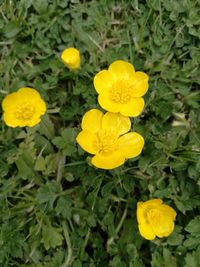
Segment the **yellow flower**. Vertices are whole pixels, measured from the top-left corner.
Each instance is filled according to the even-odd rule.
[[[103,70],[96,74],[94,78],[94,86],[99,95],[98,97],[98,101],[101,107],[108,111],[113,112],[120,112],[122,115],[134,117],[139,115],[142,111],[144,107],[144,101],[142,97],[148,90],[148,82],[149,78],[148,75],[143,72],[137,71],[135,72],[133,65],[125,61],[119,60],[114,62],[109,66],[108,70]]]
[[[68,48],[64,50],[61,55],[61,58],[64,63],[69,69],[74,70],[79,68],[80,66],[80,52],[75,48]]]
[[[5,97],[2,102],[2,107],[4,112],[3,115],[3,119],[8,126],[13,127],[18,127],[16,126],[22,127],[27,126],[31,127],[34,126],[40,122],[40,117],[45,113],[46,109],[46,105],[40,95],[36,90],[31,88],[25,87],[26,88],[21,88],[16,92],[10,94]]]
[[[161,199],[153,199],[145,202],[138,202],[137,207],[137,220],[139,225],[139,229],[140,233],[145,239],[152,240],[157,236],[161,238],[169,236],[173,231],[174,229],[174,221],[176,217],[176,213],[174,209],[167,205],[163,203]]]
[[[100,111],[96,109],[93,109],[85,113],[82,120],[82,131],[78,135],[76,139],[80,146],[85,150],[90,153],[94,155],[91,160],[92,164],[98,168],[105,169],[112,169],[117,167],[121,165],[125,162],[125,159],[132,158],[138,156],[141,152],[144,145],[144,141],[143,137],[139,134],[135,132],[131,132],[127,133],[131,128],[131,122],[129,118],[124,116],[119,113],[114,113],[108,112],[104,114]]]

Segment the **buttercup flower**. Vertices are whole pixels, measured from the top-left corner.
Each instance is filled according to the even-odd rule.
[[[61,55],[61,58],[64,63],[69,69],[74,70],[79,68],[80,66],[80,52],[75,48],[68,48],[64,50]]]
[[[5,97],[2,102],[2,107],[4,112],[3,115],[3,119],[8,126],[13,127],[13,128],[18,126],[21,127],[27,126],[31,127],[34,126],[40,122],[40,117],[45,113],[46,109],[46,105],[40,95],[36,90],[31,88],[25,87],[26,88],[21,88],[16,92],[10,94]]]
[[[145,202],[138,202],[137,207],[137,219],[138,221],[140,234],[146,239],[151,240],[153,240],[156,236],[161,238],[169,236],[173,231],[174,227],[174,221],[176,217],[176,213],[174,209],[167,205],[163,203],[161,199],[153,199]]]
[[[131,132],[127,133],[131,128],[131,122],[129,118],[122,115],[118,113],[114,113],[108,112],[104,114],[100,111],[96,109],[93,109],[85,113],[82,120],[82,131],[78,135],[76,139],[80,146],[85,150],[90,153],[94,155],[91,160],[92,164],[98,168],[105,169],[112,169],[117,167],[123,164],[127,158],[132,158],[138,156],[141,152],[144,145],[144,141],[143,137],[139,134],[135,132]]]
[[[122,115],[134,117],[139,115],[142,111],[144,107],[144,101],[142,97],[148,90],[148,82],[149,78],[148,75],[143,72],[137,71],[135,72],[133,65],[125,61],[119,60],[114,62],[109,66],[108,70],[103,70],[96,74],[94,78],[94,86],[99,95],[98,97],[98,101],[101,107],[108,111],[113,112],[120,112]]]

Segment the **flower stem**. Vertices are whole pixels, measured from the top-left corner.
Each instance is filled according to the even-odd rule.
[[[64,235],[66,241],[67,247],[67,257],[65,261],[64,262],[61,267],[66,267],[71,266],[72,254],[73,254],[72,250],[71,243],[70,239],[68,226],[66,221],[63,221],[62,224]]]

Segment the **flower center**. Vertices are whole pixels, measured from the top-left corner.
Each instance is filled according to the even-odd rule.
[[[31,119],[34,113],[35,109],[34,107],[29,104],[31,103],[25,102],[27,103],[23,103],[23,104],[18,106],[15,114],[18,120],[19,119],[26,120]]]
[[[110,91],[110,98],[113,102],[118,103],[124,104],[128,103],[131,99],[131,95],[132,87],[128,81],[126,80],[120,80],[116,82]]]
[[[152,225],[156,225],[160,224],[162,216],[162,214],[159,210],[155,209],[150,209],[147,213],[147,217],[148,223]]]
[[[97,135],[97,140],[96,140],[94,145],[96,146],[99,151],[99,153],[104,154],[108,154],[112,152],[113,150],[117,149],[117,143],[118,135],[117,135],[114,133],[109,131],[105,131],[101,130],[103,131],[99,131]]]

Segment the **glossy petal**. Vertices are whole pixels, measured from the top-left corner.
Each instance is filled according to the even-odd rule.
[[[98,154],[93,157],[91,161],[93,165],[97,167],[97,168],[106,169],[111,169],[116,168],[124,164],[125,159],[124,158],[120,153],[119,151],[116,151],[108,155],[106,155]]]
[[[163,204],[159,206],[158,209],[166,216],[172,219],[173,220],[175,220],[176,216],[176,213],[174,209],[169,206],[165,204]]]
[[[8,95],[3,99],[2,104],[2,108],[4,111],[9,109],[10,110],[14,110],[17,104],[20,100],[20,95],[19,97],[18,93],[12,93]]]
[[[98,97],[98,101],[100,106],[104,109],[111,112],[119,112],[121,107],[121,105],[122,104],[116,103],[110,100],[109,95],[108,93],[103,93],[105,94],[100,94]]]
[[[38,124],[41,120],[41,118],[40,117],[37,117],[33,118],[31,120],[25,121],[20,121],[19,123],[19,127],[26,127],[24,126],[32,127]]]
[[[15,116],[16,115],[12,112],[4,112],[3,115],[3,119],[8,126],[14,128],[18,126],[19,126],[20,122]]]
[[[125,158],[130,158],[138,156],[141,152],[143,148],[144,144],[144,140],[142,136],[139,134],[135,132],[131,132],[121,136],[118,140],[118,148]]]
[[[134,117],[139,115],[142,111],[144,107],[144,99],[142,98],[133,98],[131,101],[126,104],[122,105],[120,111],[121,114],[125,116],[127,116]]]
[[[144,224],[139,224],[139,226],[138,226],[140,234],[146,239],[149,240],[153,240],[156,236],[153,231],[150,225],[146,223],[142,223]]]
[[[113,132],[117,132],[118,135],[121,135],[127,132],[131,129],[131,122],[129,118],[124,116],[119,113],[114,113],[108,112],[103,116],[102,123],[102,129],[105,130],[109,130]]]
[[[85,115],[83,117],[81,126],[83,130],[87,130],[93,133],[96,133],[101,127],[102,120],[103,116],[103,114],[100,110],[96,109],[92,109],[85,113]]]
[[[72,70],[77,69],[80,67],[80,54],[79,50],[76,49],[76,48],[70,47],[72,48],[68,48],[63,51],[61,55],[61,58],[64,63],[68,68]]]
[[[136,71],[133,80],[132,85],[134,89],[132,93],[132,97],[140,97],[144,95],[147,91],[149,86],[148,83],[149,77],[146,73],[138,71]]]
[[[146,211],[147,209],[159,206],[162,204],[162,200],[160,199],[153,199],[143,202],[138,202],[137,205],[137,217],[138,223],[143,223],[145,222],[147,218],[146,215]]]
[[[41,99],[41,96],[40,95],[35,89],[27,87],[23,87],[25,88],[20,88],[17,93],[21,98],[21,100],[33,100],[37,99],[35,100]]]
[[[86,151],[92,154],[94,154],[98,153],[98,149],[96,145],[95,147],[95,143],[97,140],[97,138],[95,134],[88,131],[88,130],[84,130],[80,132],[77,137],[76,140],[81,147]]]
[[[108,70],[113,74],[116,80],[124,79],[128,79],[132,77],[133,77],[134,73],[135,73],[135,69],[134,69],[133,65],[125,61],[121,60],[117,60],[110,65]]]
[[[34,118],[38,118],[39,117],[45,113],[47,108],[46,107],[46,103],[41,99],[40,99],[35,103],[33,104],[37,107],[34,114]]]
[[[106,70],[103,70],[101,71],[95,75],[94,80],[94,86],[97,92],[100,93],[104,93],[105,91],[107,94],[112,87],[114,82],[114,78],[111,72],[110,72]]]
[[[174,223],[172,219],[168,217],[164,216],[163,216],[160,222],[155,225],[156,224],[152,224],[152,228],[156,236],[160,237],[160,238],[168,236],[173,232],[174,228]]]

